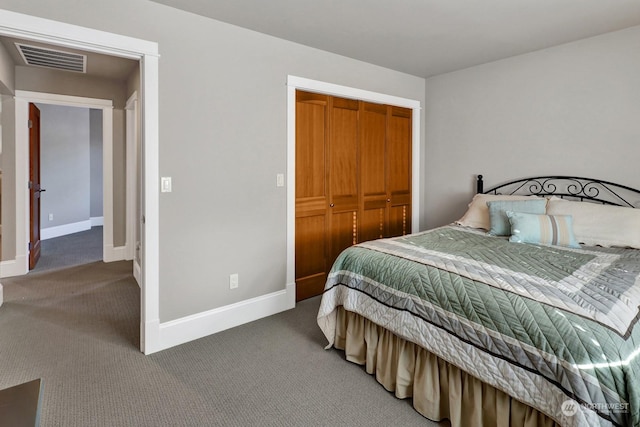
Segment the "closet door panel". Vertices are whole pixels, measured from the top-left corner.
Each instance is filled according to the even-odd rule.
[[[381,203],[371,203],[366,205],[362,215],[361,216],[359,224],[359,242],[361,242],[383,238],[386,232],[386,213],[387,209],[385,200]]]
[[[296,198],[317,197],[326,195],[325,175],[326,161],[325,157],[326,129],[327,118],[326,113],[326,102],[298,101],[296,107]]]
[[[321,293],[324,287],[327,275],[326,258],[327,249],[326,246],[326,214],[296,218],[296,243],[295,247],[296,265],[296,292],[297,300],[303,299]]]
[[[362,102],[360,110],[360,150],[361,214],[362,218],[359,230],[359,241],[371,240],[383,237],[386,233],[387,182],[386,135],[387,108],[385,105]]]
[[[328,96],[298,91],[296,95],[296,217],[295,256],[296,301],[322,293],[329,267],[327,262],[328,250],[328,214],[327,209],[328,199],[326,178],[328,131]]]
[[[411,233],[411,209],[410,204],[394,206],[389,208],[389,236],[402,236]]]
[[[397,107],[389,107],[390,111],[388,118],[387,139],[388,181],[388,197],[390,201],[389,220],[389,236],[403,235],[411,233],[411,221],[406,218],[410,218],[411,200],[411,143],[412,139],[411,132],[411,110]]]
[[[346,248],[354,244],[354,232],[357,236],[358,183],[358,101],[333,97],[330,103],[330,135],[328,147],[329,157],[328,179],[329,187],[329,218],[330,254],[328,260],[329,269],[339,253]]]
[[[335,213],[331,215],[330,251],[329,260],[329,270],[335,260],[343,250],[357,243],[357,225],[358,219],[356,210],[352,210],[339,213]]]
[[[358,191],[358,166],[357,162],[358,146],[358,120],[357,101],[333,98],[330,121],[329,168],[330,197],[335,204],[334,198],[340,198],[345,201],[350,198],[357,201]]]
[[[361,118],[361,138],[360,146],[361,174],[362,192],[365,197],[380,196],[386,196],[386,180],[385,176],[386,166],[386,143],[385,139],[386,127],[386,107],[382,105],[367,103],[362,103]]]

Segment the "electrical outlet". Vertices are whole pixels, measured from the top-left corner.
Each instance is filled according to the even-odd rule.
[[[238,288],[239,284],[239,275],[236,273],[229,275],[229,287],[230,289],[234,289]]]
[[[51,212],[48,216],[48,220],[51,221],[53,221],[53,215]]]

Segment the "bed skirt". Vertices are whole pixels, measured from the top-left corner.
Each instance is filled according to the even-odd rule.
[[[365,366],[367,373],[374,374],[378,382],[400,399],[413,398],[413,407],[426,418],[436,421],[449,419],[452,427],[541,427],[554,427],[559,426],[553,419],[472,376],[443,360],[417,345],[399,337],[359,315],[345,310],[340,305],[337,315],[335,347],[345,351],[347,360]]]

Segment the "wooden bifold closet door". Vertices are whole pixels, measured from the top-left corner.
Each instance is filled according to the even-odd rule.
[[[408,234],[411,230],[411,110],[403,108],[306,92],[296,91],[296,226],[295,253],[296,301],[322,293],[328,272],[341,251],[352,245],[362,241]]]

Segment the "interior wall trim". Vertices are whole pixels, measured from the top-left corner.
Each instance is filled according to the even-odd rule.
[[[29,143],[28,132],[24,131],[28,118],[28,108],[24,108],[30,103],[36,103],[98,109],[102,111],[102,143],[103,179],[103,260],[119,260],[120,258],[111,252],[113,247],[113,221],[114,217],[113,204],[113,102],[109,100],[56,94],[30,91],[15,90],[16,106],[16,154],[20,149],[22,161],[16,160],[15,168],[16,172],[16,196],[21,195],[26,203],[16,203],[16,218],[24,218],[22,227],[17,225],[17,235],[22,237],[16,239],[16,253],[21,254],[26,250],[28,255],[27,243],[29,239],[29,200],[27,188],[28,176],[28,161],[29,157],[28,148]],[[26,264],[23,275],[28,272],[28,264]]]
[[[46,240],[71,234],[84,231],[90,230],[92,226],[92,222],[91,219],[86,219],[88,220],[81,221],[43,228],[41,228],[41,240]]]
[[[160,324],[159,350],[166,349],[260,319],[293,308],[295,304],[295,283],[288,283],[285,289],[225,306],[177,319]]]
[[[27,264],[28,266],[28,259],[24,255],[20,255],[12,260],[0,261],[0,278],[5,278],[23,275],[24,273],[24,265]],[[1,290],[1,284],[0,287]]]

